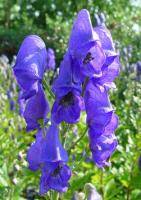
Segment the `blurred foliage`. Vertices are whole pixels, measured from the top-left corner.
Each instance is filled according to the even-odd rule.
[[[29,134],[25,132],[25,122],[18,114],[19,107],[17,103],[18,89],[12,75],[11,65],[12,57],[16,54],[20,44],[26,35],[31,34],[37,34],[43,38],[47,46],[53,48],[56,54],[56,59],[58,68],[61,60],[66,49],[73,21],[78,11],[83,8],[87,8],[90,11],[93,23],[96,24],[94,17],[94,13],[104,13],[106,20],[106,26],[110,29],[117,48],[121,55],[121,72],[120,77],[116,80],[117,89],[110,92],[111,100],[116,109],[116,112],[119,117],[119,127],[116,133],[119,144],[117,149],[111,159],[112,164],[110,168],[106,168],[105,171],[100,171],[91,161],[87,135],[71,151],[71,155],[69,164],[73,171],[73,175],[70,181],[70,186],[68,190],[61,198],[65,200],[70,200],[74,192],[84,192],[85,183],[92,182],[104,200],[141,200],[141,160],[139,163],[139,159],[141,152],[141,79],[137,79],[137,67],[136,63],[141,59],[141,8],[132,1],[128,0],[84,0],[77,1],[47,0],[0,0],[0,54],[6,54],[10,60],[10,64],[5,57],[0,57],[0,145],[0,200],[46,199],[38,195],[39,181],[39,173],[29,171],[27,167],[26,156],[27,149],[35,137],[35,132]],[[72,126],[68,130],[65,146],[67,147],[81,135],[85,128],[85,115],[82,114],[81,120],[77,125],[77,130]],[[7,97],[7,91],[11,85],[15,106],[13,112],[9,108],[9,100]],[[53,71],[45,77],[48,82],[53,75]],[[129,68],[134,64],[133,69]],[[51,97],[46,93],[49,99]],[[125,56],[125,48],[127,52]]]

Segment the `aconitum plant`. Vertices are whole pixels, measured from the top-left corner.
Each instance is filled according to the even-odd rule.
[[[49,87],[47,86],[49,94],[54,100],[51,110],[49,106],[42,84],[44,83],[44,72],[55,66],[53,50],[49,49],[47,51],[45,44],[41,38],[35,35],[31,35],[26,37],[23,42],[18,53],[15,65],[13,69],[17,82],[20,88],[19,102],[21,99],[25,103],[24,110],[22,110],[27,126],[26,129],[28,131],[37,130],[36,139],[29,149],[27,155],[27,160],[29,164],[29,169],[33,171],[40,170],[41,174],[40,183],[40,194],[44,195],[50,190],[54,190],[61,193],[67,191],[69,179],[71,178],[72,171],[68,165],[68,156],[67,151],[64,147],[64,139],[60,140],[59,127],[62,127],[62,123],[70,126],[76,124],[80,119],[81,112],[86,112],[86,128],[78,140],[79,142],[88,131],[90,149],[93,161],[100,169],[110,165],[109,159],[116,148],[117,144],[117,140],[114,132],[118,125],[118,119],[110,102],[108,94],[109,89],[115,86],[113,82],[118,75],[120,65],[119,60],[119,56],[115,51],[114,44],[110,33],[105,26],[101,25],[93,28],[89,13],[86,9],[82,9],[78,14],[73,26],[69,41],[68,48],[60,65],[58,77],[54,81],[51,91],[49,91]],[[49,118],[47,116],[50,111]]]

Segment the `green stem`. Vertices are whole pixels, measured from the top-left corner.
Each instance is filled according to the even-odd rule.
[[[43,84],[45,87],[45,88],[53,99],[55,99],[55,97],[53,93],[51,92],[50,88],[46,82],[47,81],[43,80]]]
[[[89,79],[89,77],[86,77],[83,84],[82,89],[82,98],[84,95],[85,89]]]
[[[73,148],[74,148],[75,145],[84,137],[88,130],[88,127],[86,127],[86,128],[81,136],[68,148],[68,151]]]

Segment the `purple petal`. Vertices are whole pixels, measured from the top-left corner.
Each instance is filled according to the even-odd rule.
[[[95,40],[93,39],[97,40],[98,37],[97,36],[94,32],[93,29],[91,22],[90,16],[89,12],[85,9],[82,9],[78,14],[76,19],[73,25],[72,32],[70,38],[69,44],[69,48],[68,48],[71,53],[72,53],[78,49],[86,43]]]
[[[70,168],[64,163],[62,162],[59,162],[55,163],[49,163],[44,167],[42,171],[42,175],[40,181],[40,194],[42,195],[48,192],[49,189],[52,189],[57,191],[58,192],[66,192],[66,191],[68,187],[68,182],[71,176],[71,172]]]
[[[109,100],[108,94],[106,88],[102,86],[98,85],[95,84],[94,79],[90,79],[87,85],[85,92],[84,98],[85,102],[85,106],[87,115],[87,121],[88,125],[94,127],[95,132],[96,132],[100,134],[101,132],[109,121],[111,120],[113,109]]]
[[[53,105],[51,113],[52,113],[52,120],[53,122],[58,124],[64,121],[71,124],[78,122],[80,117],[80,113],[83,108],[84,108],[83,104],[83,100],[81,96],[79,94],[72,92],[67,93],[64,97],[56,99]]]
[[[105,50],[110,50],[115,51],[114,45],[111,34],[110,33],[108,29],[104,26],[98,26],[94,28],[94,31],[98,34],[100,41],[102,45],[102,48]]]
[[[105,128],[105,129],[101,135],[100,136],[96,135],[92,128],[90,128],[89,132],[90,148],[92,152],[94,162],[95,162],[98,167],[104,167],[105,165],[109,165],[108,162],[109,159],[114,150],[116,149],[117,143],[116,136],[115,138],[114,132],[118,125],[118,120],[117,116],[113,113],[110,121]]]
[[[55,126],[51,125],[47,131],[46,136],[46,142],[44,146],[43,147],[42,158],[44,162],[55,162],[62,161],[67,162],[68,158],[67,153],[60,142],[59,137],[59,131],[57,127],[58,126]]]
[[[49,111],[49,106],[44,93],[43,89],[41,85],[39,85],[39,90],[37,94],[29,99],[26,105],[26,107],[24,113],[24,117],[26,121],[27,125],[27,131],[30,131],[38,127],[39,126],[38,121],[40,119],[45,119],[47,114]]]
[[[29,164],[29,169],[33,171],[34,171],[38,170],[41,166],[42,163],[43,165],[42,158],[42,147],[45,142],[46,142],[42,134],[43,134],[42,131],[43,130],[39,130],[36,136],[36,141],[33,143],[32,144],[28,151],[27,156],[27,160]]]
[[[38,84],[37,81],[40,81],[43,77],[44,72],[47,64],[47,53],[45,45],[42,39],[39,37],[35,35],[31,35],[27,37],[26,37],[21,45],[21,46],[18,53],[15,66],[13,67],[14,73],[16,77],[17,81],[20,86],[22,90],[26,91],[27,90],[32,92],[33,94],[33,90],[36,90],[37,93],[37,88],[36,88]]]
[[[73,71],[74,71],[74,67],[72,58],[71,57],[68,52],[67,52],[64,57],[62,62],[61,63],[60,68],[59,75],[53,84],[53,86],[52,90],[57,97],[61,97],[67,94],[70,90],[74,89],[80,91],[81,93],[81,86],[79,80],[74,77],[75,75]],[[75,67],[77,67],[76,65]]]

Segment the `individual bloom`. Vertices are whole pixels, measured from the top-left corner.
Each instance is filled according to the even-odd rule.
[[[19,91],[18,99],[19,107],[19,115],[22,116],[23,116],[25,108],[25,103],[26,103],[25,99],[21,99],[22,93],[22,91]]]
[[[117,116],[113,113],[110,122],[108,123],[103,131],[103,132],[100,136],[96,134],[94,130],[95,128],[96,127],[92,127],[89,129],[89,133],[90,149],[92,153],[93,159],[93,160],[99,168],[101,168],[107,165],[108,167],[109,163],[108,161],[112,154],[115,150],[117,146],[117,142],[116,138],[114,134],[114,132],[118,125],[118,120]]]
[[[54,70],[55,68],[55,55],[53,49],[49,48],[47,50],[47,69]]]
[[[86,45],[80,47],[75,54],[75,58],[77,59],[80,66],[80,69],[81,73],[87,77],[91,77],[95,74],[101,74],[101,69],[105,61],[105,55],[102,49],[97,42],[93,41],[94,42],[89,42],[85,44]]]
[[[101,134],[103,131],[105,127],[109,122],[111,119],[113,111],[108,95],[107,90],[104,86],[101,86],[97,84],[95,84],[94,79],[90,79],[87,84],[84,96],[85,105],[87,116],[87,122],[89,127],[94,127],[95,129],[94,128],[95,133]]]
[[[92,26],[90,16],[88,11],[84,9],[78,13],[78,14],[77,18],[74,23],[72,31],[70,38],[69,44],[69,48],[68,49],[73,58],[77,59],[80,66],[80,72],[86,76],[90,77],[94,75],[95,74],[100,74],[101,72],[101,68],[105,61],[105,55],[100,45],[98,44],[100,44],[98,36],[94,31]]]
[[[42,175],[40,181],[40,194],[43,195],[48,192],[49,189],[52,189],[58,192],[66,192],[68,187],[68,182],[71,176],[71,171],[69,167],[63,162],[61,161],[57,161],[59,162],[55,162],[47,163],[43,169],[42,170]]]
[[[74,89],[81,93],[82,87],[81,89],[81,84],[80,80],[74,75],[77,73],[75,69],[76,68],[77,68],[75,60],[72,59],[71,55],[67,52],[64,57],[62,62],[61,63],[58,77],[57,78],[54,82],[53,85],[52,90],[56,97],[61,97],[65,95],[73,89]]]
[[[37,94],[30,98],[27,103],[25,108],[24,115],[25,120],[27,124],[26,130],[29,131],[30,131],[39,127],[38,120],[41,119],[45,119],[49,111],[49,106],[47,101],[42,87],[40,83],[38,87],[39,88]]]
[[[78,92],[74,91],[69,91],[65,96],[56,98],[56,99],[53,105],[51,113],[52,119],[53,122],[58,124],[64,121],[71,124],[75,123],[79,121],[81,109],[82,111],[84,107],[83,103],[83,99]]]
[[[36,140],[31,146],[28,151],[27,156],[27,160],[29,164],[29,169],[33,171],[37,170],[37,169],[41,168],[47,163],[63,161],[61,162],[66,162],[68,161],[68,157],[67,153],[61,144],[59,140],[59,129],[55,126],[51,125],[49,128],[44,130],[44,134],[40,128],[36,136]]]
[[[23,96],[21,97],[27,99],[34,95],[38,92],[38,82],[41,82],[42,78],[43,80],[43,75],[47,65],[47,54],[46,47],[42,39],[39,37],[35,35],[30,35],[25,38],[19,50],[17,57],[16,62],[13,68],[14,73],[18,83],[20,87],[23,91]]]
[[[43,168],[42,169],[42,175],[40,181],[40,194],[42,194],[42,195],[48,192],[49,189],[51,189],[55,190],[59,192],[64,192],[67,190],[68,186],[68,182],[71,176],[71,172],[70,168],[66,165],[67,160],[68,162],[68,157],[67,153],[60,142],[59,137],[59,131],[57,127],[58,126],[51,125],[48,130],[46,136],[46,142],[43,146],[42,159],[45,164]]]

